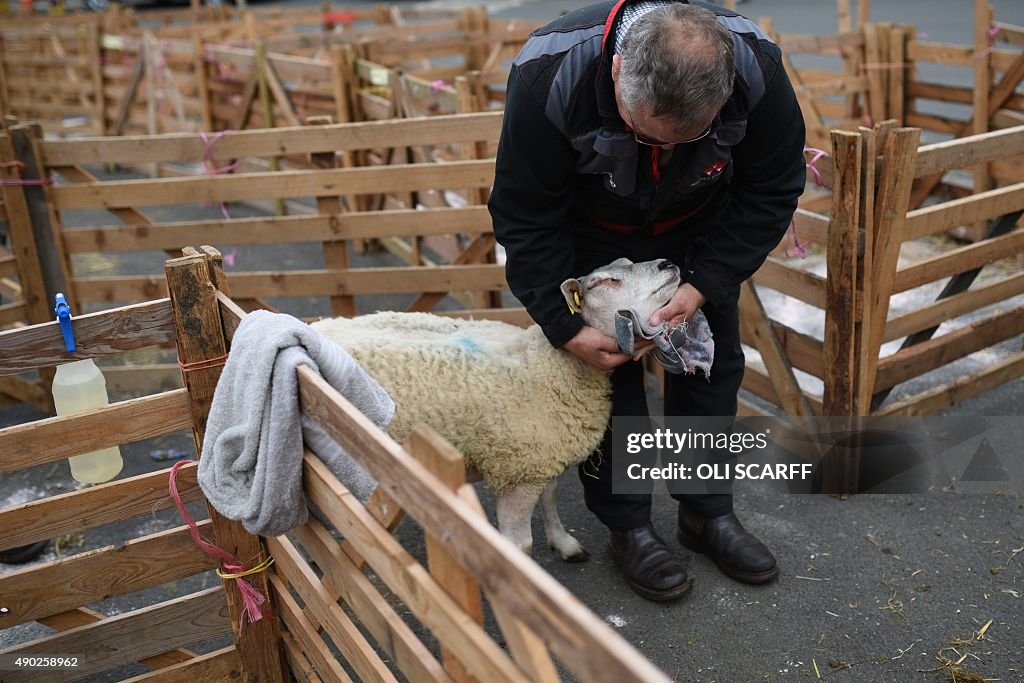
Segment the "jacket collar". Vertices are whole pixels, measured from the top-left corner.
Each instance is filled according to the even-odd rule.
[[[620,19],[623,7],[627,4],[628,0],[618,0],[609,13],[605,25],[602,40],[602,48],[595,81],[595,87],[598,107],[602,128],[609,131],[620,132],[626,132],[626,126],[619,113],[614,92],[614,83],[611,77],[611,68],[615,43],[614,34]]]

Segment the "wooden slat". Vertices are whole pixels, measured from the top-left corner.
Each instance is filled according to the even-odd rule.
[[[1024,27],[1018,26],[1004,22],[998,21],[993,23],[993,27],[999,31],[996,34],[996,40],[1020,47],[1024,47]]]
[[[985,369],[959,377],[949,382],[902,401],[883,408],[875,414],[881,416],[915,416],[926,415],[939,411],[1024,376],[1024,353],[1018,353],[1008,358],[998,362]]]
[[[218,561],[200,550],[191,538],[187,526],[177,528],[133,539],[120,546],[109,546],[0,576],[0,594],[5,596],[3,606],[8,610],[3,618],[6,627],[102,601],[114,596],[122,595],[184,578],[216,568]],[[209,535],[210,521],[205,520],[198,523],[200,534]]]
[[[887,322],[884,341],[890,341],[901,338],[987,306],[993,305],[1024,293],[1024,274],[1017,274],[995,283],[946,298]]]
[[[101,312],[73,317],[72,322],[77,348],[72,354],[66,351],[59,325],[56,321],[8,331],[0,332],[0,375],[13,374],[76,360],[145,347],[175,340],[175,333],[169,300],[161,299]],[[136,293],[143,293],[152,288],[147,287]]]
[[[755,283],[775,290],[823,310],[826,308],[825,278],[789,265],[776,257],[769,257],[753,277]]]
[[[744,335],[753,340],[772,379],[780,405],[787,415],[811,416],[812,412],[804,397],[793,371],[792,365],[773,330],[753,283],[748,281],[741,286],[740,303],[740,324]]]
[[[1018,158],[1024,155],[1024,125],[1013,128],[965,137],[923,146],[919,149],[917,162],[914,168],[914,178],[921,177],[952,169],[963,168],[1000,159]]]
[[[236,649],[232,646],[198,656],[193,659],[148,673],[122,680],[121,683],[193,683],[205,681],[231,681],[240,678],[242,674]]]
[[[742,388],[782,409],[775,387],[775,384],[766,372],[749,366],[744,369]],[[815,396],[804,391],[803,396],[814,415],[823,415],[821,396]]]
[[[987,191],[910,211],[907,215],[905,241],[944,232],[953,228],[1001,216],[1024,207],[1024,182]]]
[[[0,443],[4,443],[4,457],[0,461],[0,472],[7,472],[58,460],[109,447],[130,443],[191,428],[192,420],[186,390],[179,390],[119,402],[80,414],[44,419],[0,429]]]
[[[0,510],[0,527],[3,531],[0,541],[0,550],[16,547],[93,528],[140,515],[151,514],[156,511],[169,508],[175,504],[167,493],[168,470],[162,470],[80,490]],[[195,464],[190,464],[179,470],[177,478],[178,490],[184,502],[202,499],[202,493],[197,484]],[[82,515],[83,510],[88,511],[88,515]]]
[[[278,128],[272,131],[246,130],[233,132],[218,140],[216,151],[219,158],[258,157],[299,154],[336,150],[351,150],[431,144],[444,144],[484,140],[497,140],[502,120],[502,112],[440,116],[409,120],[335,124],[330,126]],[[83,138],[43,141],[42,148],[46,166],[64,166],[95,163],[102,160],[107,163],[132,164],[153,161],[178,162],[198,161],[204,158],[205,144],[196,134],[181,133],[156,136],[135,136],[120,138]]]
[[[900,128],[889,131],[885,138],[876,145],[885,161],[876,175],[875,186],[877,190],[873,208],[873,253],[871,257],[872,272],[863,274],[865,281],[870,280],[870,297],[863,302],[862,317],[866,318],[867,334],[860,342],[860,356],[862,365],[858,373],[860,386],[857,391],[859,413],[866,414],[871,411],[861,400],[873,391],[880,351],[898,265],[900,248],[904,240],[906,214],[913,180],[906,169],[915,167],[921,131],[915,129]]]
[[[283,650],[288,662],[291,674],[298,683],[323,683],[323,679],[318,674],[316,670],[307,658],[302,648],[290,632],[282,632],[282,639]]]
[[[230,630],[227,608],[222,589],[217,587],[109,618],[104,621],[41,638],[0,651],[6,654],[37,654],[74,653],[80,656],[80,665],[63,680],[78,680],[117,666],[134,663],[143,658],[161,653],[177,647],[219,636]],[[20,673],[19,681],[53,681],[53,672],[41,670]]]
[[[808,241],[818,244],[823,244],[827,243],[829,224],[829,220],[826,216],[804,209],[798,208],[794,215],[795,228],[799,237],[803,241]]]
[[[307,494],[395,594],[424,625],[431,630],[441,643],[449,647],[480,681],[527,681],[524,676],[479,625],[470,619],[425,570],[354,498],[315,457],[306,457],[304,463],[304,477]]]
[[[503,266],[488,264],[459,266],[423,266],[356,268],[345,272],[334,272],[321,270],[233,273],[231,279],[233,296],[241,298],[284,296],[299,296],[385,294],[431,291],[451,291],[480,289],[507,290]],[[136,299],[143,293],[161,285],[158,277],[116,276],[103,278],[82,278],[74,281],[78,296],[85,301],[120,301]]]
[[[0,257],[0,277],[4,278],[17,275],[18,271],[17,261],[13,255]]]
[[[1024,230],[1016,230],[1008,234],[961,247],[932,258],[919,262],[914,265],[897,272],[893,288],[894,293],[906,291],[935,280],[979,267],[1000,259],[1011,257],[1024,251]]]
[[[359,618],[361,623],[374,638],[378,645],[410,680],[416,682],[449,682],[450,678],[421,641],[417,638],[388,601],[379,594],[371,582],[321,523],[313,521],[294,531],[305,549],[324,572],[323,582],[332,593],[341,597]]]
[[[300,398],[304,413],[316,419],[326,431],[363,465],[398,503],[424,527],[446,542],[446,549],[481,582],[481,586],[502,600],[510,612],[545,640],[553,652],[578,678],[599,681],[643,680],[647,683],[668,683],[668,678],[639,654],[504,537],[395,444],[313,372],[299,368]],[[351,497],[320,462],[306,459],[304,468],[311,497],[335,525],[350,526],[345,538],[350,538],[352,510],[341,513],[336,506],[350,507]]]
[[[427,564],[430,574],[463,610],[468,617],[480,625],[484,624],[482,597],[480,588],[471,574],[447,553],[442,543],[428,531],[424,536],[427,555]],[[423,425],[415,425],[402,446],[415,458],[437,476],[440,481],[451,490],[457,492],[466,482],[466,466],[462,455],[438,433]],[[451,649],[442,642],[441,657],[445,668],[450,674],[453,680],[459,683],[472,683],[476,680]],[[537,683],[548,678],[538,676],[535,670],[524,668],[531,680]],[[499,602],[493,602],[499,622],[505,616]],[[553,664],[549,660],[543,669],[554,672]],[[522,667],[524,662],[521,658],[513,658]],[[532,664],[537,659],[529,658],[525,661]],[[486,517],[480,507],[481,517]]]
[[[282,622],[288,630],[288,634],[298,643],[303,654],[308,657],[319,677],[328,683],[352,683],[352,679],[346,673],[337,659],[329,649],[289,592],[287,584],[275,574],[270,576],[269,583],[273,591],[273,599],[278,608]]]
[[[10,376],[0,376],[0,393],[5,394],[17,401],[32,405],[44,413],[53,413],[52,395],[49,390],[49,386],[45,386],[41,380],[27,380],[20,377]]]
[[[333,192],[351,194],[374,194],[384,192],[405,192],[438,188],[489,187],[493,181],[494,160],[458,161],[439,164],[430,163],[380,167],[366,167],[316,171],[287,171],[200,177],[163,178],[155,180],[133,180],[54,186],[52,192],[56,208],[62,210],[77,208],[109,208],[209,202],[228,202],[252,199],[277,199],[328,195]]]
[[[28,307],[22,302],[13,303],[0,305],[0,326],[4,326],[23,321],[27,318]]]
[[[823,342],[811,336],[796,331],[780,322],[771,320],[771,327],[793,367],[820,379],[824,377],[823,350]],[[756,348],[756,338],[750,334],[748,330],[741,326],[741,342]]]
[[[912,111],[906,113],[905,120],[905,125],[909,126],[916,127],[951,135],[955,137],[960,137],[964,129],[965,121],[958,119],[952,119],[945,117],[923,114]]]
[[[974,49],[970,46],[965,46],[930,42],[917,40],[913,40],[908,43],[907,58],[911,61],[922,61],[943,64],[952,64],[964,66],[972,66],[974,57]]]
[[[826,35],[813,35],[781,34],[777,36],[779,46],[788,53],[802,53],[833,54],[837,53],[839,48],[858,48],[862,46],[864,41],[862,34],[857,32]]]
[[[1005,340],[1024,333],[1024,309],[1018,308],[970,324],[943,335],[901,350],[879,361],[875,391],[891,388],[900,383],[921,375],[970,354]]]
[[[312,616],[339,649],[344,659],[362,681],[397,681],[375,652],[372,647],[349,617],[303,559],[294,545],[283,536],[266,539],[268,549],[275,560],[277,574],[287,580],[304,604],[307,617]]]
[[[105,619],[106,615],[85,607],[80,607],[72,610],[39,619],[38,623],[58,631],[65,631],[82,626],[99,622]],[[139,663],[145,666],[153,668],[160,668],[170,666],[194,659],[197,655],[185,648],[176,648],[163,653],[141,659]]]
[[[966,104],[971,104],[973,97],[973,92],[972,88],[958,87],[941,84],[912,81],[907,86],[907,96],[911,98],[919,98]]]

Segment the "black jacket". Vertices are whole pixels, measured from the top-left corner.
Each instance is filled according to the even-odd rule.
[[[735,91],[718,117],[716,132],[701,141],[676,147],[672,159],[655,180],[650,148],[638,145],[617,112],[611,70],[615,30],[624,2],[605,2],[575,11],[534,32],[513,64],[508,83],[504,122],[497,155],[496,177],[489,205],[496,237],[507,251],[506,277],[513,292],[556,347],[565,344],[584,324],[569,312],[559,290],[561,282],[572,275],[578,261],[574,246],[610,230],[635,242],[665,240],[685,247],[685,259],[676,250],[658,255],[683,261],[684,277],[714,305],[755,272],[785,234],[805,183],[803,118],[781,60],[780,50],[749,20],[714,5],[706,5],[733,34],[736,56]]]

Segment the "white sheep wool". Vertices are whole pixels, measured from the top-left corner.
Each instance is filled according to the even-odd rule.
[[[424,422],[449,440],[500,496],[523,484],[539,490],[569,467],[585,460],[600,443],[610,415],[610,382],[607,374],[592,368],[567,352],[552,348],[537,325],[525,329],[495,321],[463,320],[422,313],[384,312],[351,318],[332,318],[313,323],[312,327],[347,350],[387,391],[396,404],[396,412],[388,430],[391,437],[402,442],[414,424]]]

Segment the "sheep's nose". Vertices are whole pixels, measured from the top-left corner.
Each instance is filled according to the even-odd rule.
[[[674,265],[669,259],[664,259],[659,262],[658,266],[658,270],[666,270],[670,269],[674,267]]]

